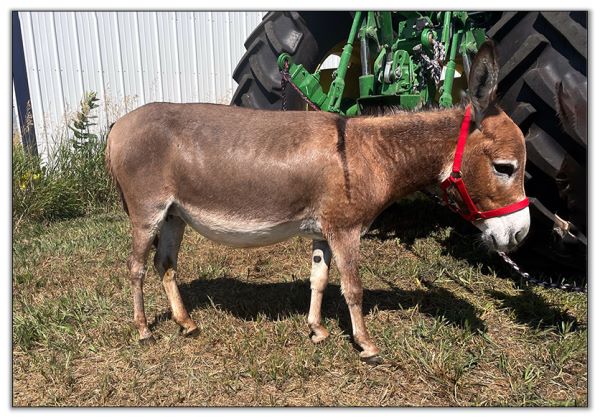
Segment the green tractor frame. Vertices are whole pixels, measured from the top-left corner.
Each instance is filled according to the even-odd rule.
[[[461,102],[464,95],[470,60],[487,37],[496,41],[500,62],[499,103],[525,134],[528,154],[526,192],[530,198],[533,221],[530,241],[520,253],[534,253],[572,271],[587,272],[587,12],[476,12],[454,11],[430,12],[306,12],[269,12],[245,43],[247,51],[234,71],[234,79],[239,83],[231,104],[262,109],[282,109],[282,103],[290,110],[306,110],[310,107],[349,116],[381,114],[390,108],[410,110],[432,107],[450,107]],[[339,55],[339,65],[334,69],[321,69],[321,63],[331,55]],[[295,89],[284,88],[291,83]]]
[[[278,58],[279,68],[283,70],[286,63],[293,84],[314,104],[321,110],[351,116],[361,115],[368,108],[379,105],[398,106],[410,110],[437,103],[442,107],[449,107],[453,105],[452,89],[455,76],[457,55],[462,58],[463,69],[468,70],[469,56],[475,53],[486,38],[485,29],[473,26],[473,21],[466,12],[446,12],[432,13],[404,12],[395,32],[393,27],[392,12],[355,12],[349,35],[341,53],[339,65],[333,73],[333,79],[326,93],[322,89],[320,69],[311,74],[301,63],[294,63],[289,54],[283,53]],[[361,74],[358,78],[359,97],[344,97],[347,72],[354,50],[353,44],[358,37],[360,48]],[[440,79],[444,81],[438,93],[436,86]],[[426,68],[428,63],[433,68]]]

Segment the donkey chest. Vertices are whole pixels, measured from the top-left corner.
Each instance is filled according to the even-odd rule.
[[[281,242],[295,236],[302,236],[312,239],[323,239],[320,223],[312,218],[298,219],[283,219],[279,220],[245,217],[224,213],[214,213],[199,209],[179,206],[173,209],[173,214],[179,216],[193,229],[210,240],[233,247],[257,247]]]

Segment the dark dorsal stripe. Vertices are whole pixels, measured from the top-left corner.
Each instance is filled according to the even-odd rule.
[[[344,177],[344,186],[346,197],[351,201],[350,184],[350,180],[347,157],[346,152],[346,128],[347,120],[344,116],[340,116],[336,119],[336,123],[338,138],[336,149],[340,156],[342,164]]]

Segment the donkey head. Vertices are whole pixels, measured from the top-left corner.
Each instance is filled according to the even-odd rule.
[[[494,103],[499,73],[494,44],[489,40],[482,45],[473,62],[469,76],[469,94],[473,113],[471,129],[467,139],[462,166],[463,179],[470,196],[479,211],[484,212],[509,206],[525,199],[524,180],[526,157],[525,141],[521,129]],[[530,218],[528,206],[510,213],[472,221],[482,232],[482,240],[491,250],[508,251],[517,247],[529,232]]]

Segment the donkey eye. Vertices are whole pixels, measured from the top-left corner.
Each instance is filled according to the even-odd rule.
[[[496,174],[500,175],[504,175],[509,177],[512,176],[515,170],[515,165],[511,163],[493,163],[493,167]]]

